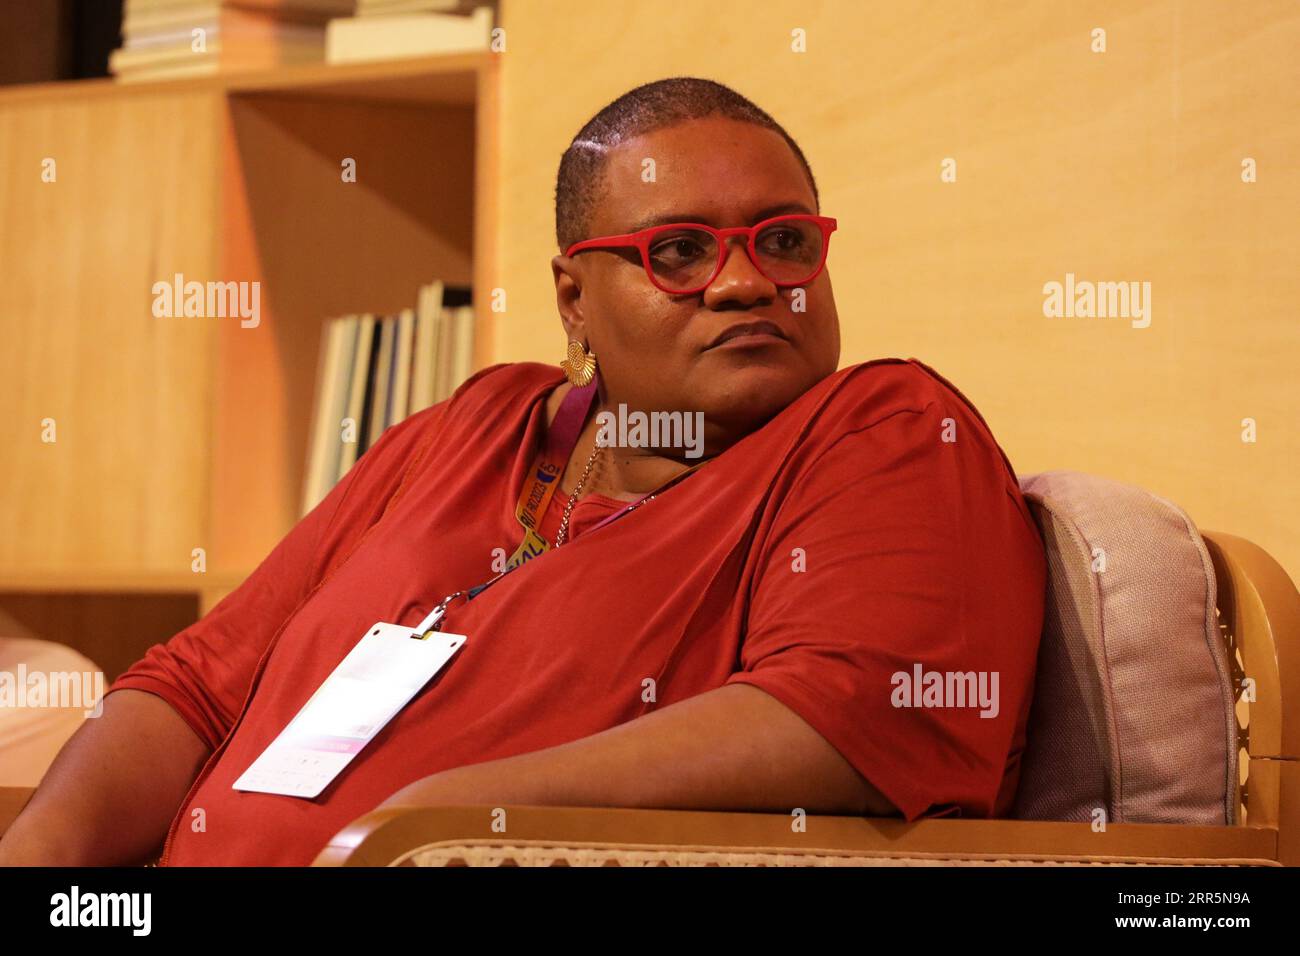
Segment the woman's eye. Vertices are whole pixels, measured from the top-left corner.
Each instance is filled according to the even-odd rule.
[[[796,251],[803,245],[803,236],[796,231],[787,229],[779,229],[763,234],[759,243],[766,251],[786,253]]]
[[[699,242],[689,237],[674,237],[660,242],[651,248],[651,255],[657,259],[667,261],[679,261],[697,258],[705,253]]]

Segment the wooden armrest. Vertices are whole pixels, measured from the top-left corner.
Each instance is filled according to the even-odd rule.
[[[808,816],[805,832],[794,832],[790,815],[600,808],[508,807],[503,814],[491,806],[445,806],[425,808],[376,810],[360,818],[334,837],[313,862],[318,866],[429,865],[465,862],[643,863],[647,862],[804,863],[975,862],[1073,862],[1235,863],[1276,864],[1277,830],[1264,827],[1207,827],[1166,824],[1113,824],[1096,833],[1089,824],[1002,820],[924,819],[910,824],[898,819]],[[504,832],[493,832],[494,821],[504,822]]]

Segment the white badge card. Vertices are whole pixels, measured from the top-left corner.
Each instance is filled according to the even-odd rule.
[[[415,628],[379,622],[369,630],[271,744],[235,782],[232,789],[309,798],[317,797],[380,730],[437,674],[467,638],[463,635],[428,632],[423,638]]]

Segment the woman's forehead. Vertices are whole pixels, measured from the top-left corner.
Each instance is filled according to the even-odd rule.
[[[780,134],[756,125],[711,117],[657,130],[626,141],[607,153],[600,199],[591,225],[598,232],[610,229],[631,231],[668,221],[695,221],[717,226],[752,223],[780,212],[816,212],[812,189],[798,159]]]
[[[673,207],[667,211],[646,211],[627,226],[625,231],[636,232],[652,227],[674,223],[701,223],[719,228],[738,225],[752,225],[776,216],[791,214],[816,214],[815,210],[803,201],[771,202],[764,198],[761,205],[756,206],[743,201],[737,196],[731,200],[706,207],[683,206]]]

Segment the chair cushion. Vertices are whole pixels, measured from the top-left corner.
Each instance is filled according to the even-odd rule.
[[[1141,488],[1074,471],[1053,471],[1019,477],[1021,488],[1043,534],[1048,560],[1048,593],[1036,682],[1014,815],[1026,819],[1094,821],[1100,807],[1109,822],[1170,822],[1211,825],[1235,824],[1237,759],[1232,688],[1225,647],[1217,627],[1215,577],[1209,555],[1192,521],[1179,507]]]
[[[54,642],[0,633],[0,671],[9,687],[0,709],[0,787],[36,787],[63,746],[84,721],[103,691],[102,676],[83,683],[83,675],[98,675],[99,667],[74,649]],[[86,699],[59,703],[42,698],[44,702],[19,706],[7,697],[23,682],[32,687],[29,678],[37,674],[43,675],[45,687],[53,688],[56,675],[67,675],[76,680],[75,688],[88,694]]]

